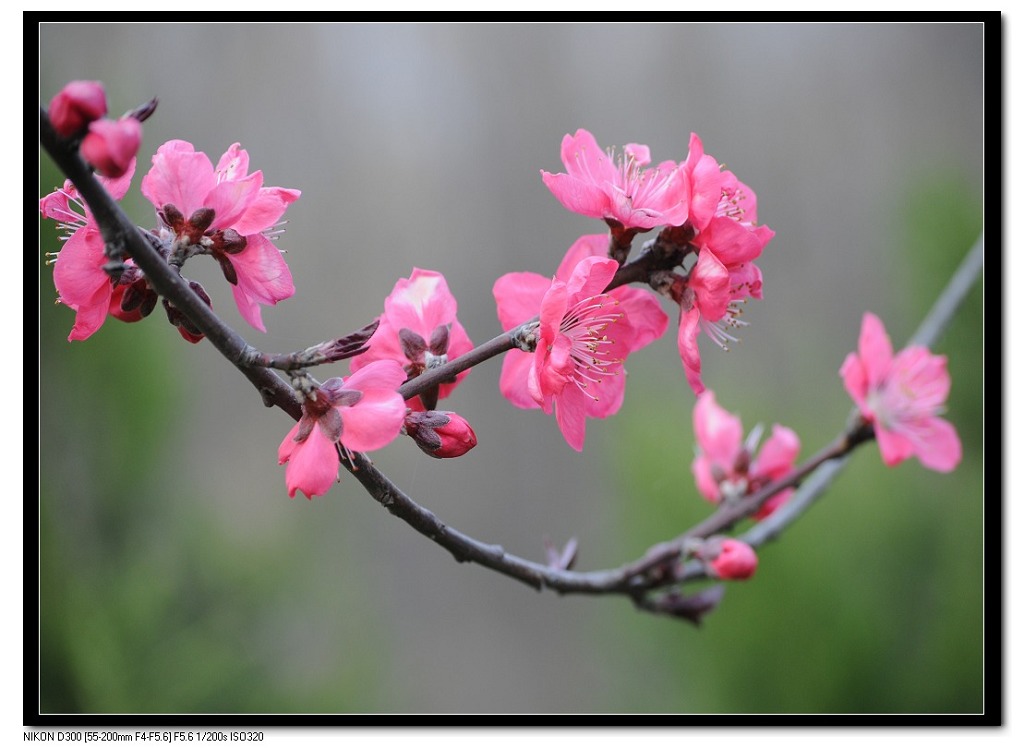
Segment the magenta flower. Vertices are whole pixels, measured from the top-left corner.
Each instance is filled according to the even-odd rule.
[[[70,81],[51,101],[47,112],[55,131],[61,136],[66,138],[78,133],[90,123],[104,116],[108,110],[103,84],[98,81]]]
[[[473,345],[460,322],[456,319],[457,303],[441,273],[414,268],[411,277],[400,279],[385,301],[385,310],[377,330],[370,340],[369,349],[350,361],[353,372],[373,361],[393,360],[404,366],[408,379],[417,376],[430,368],[441,365],[472,350]],[[447,398],[470,371],[466,370],[456,375],[454,381],[441,384],[436,392],[427,392],[410,400],[409,405],[416,410],[433,410],[438,399]]]
[[[293,295],[295,290],[290,270],[272,241],[280,232],[277,225],[288,206],[300,196],[300,190],[263,186],[263,172],[248,173],[249,155],[236,142],[224,153],[215,169],[207,156],[185,141],[172,140],[160,147],[154,156],[152,168],[142,181],[142,192],[156,208],[161,220],[174,236],[177,249],[193,253],[207,253],[217,259],[229,283],[241,315],[255,328],[265,332],[260,305],[272,305]]]
[[[846,389],[858,407],[863,418],[873,425],[882,458],[886,465],[893,466],[914,455],[925,467],[941,472],[951,472],[961,461],[962,448],[955,427],[940,417],[951,386],[946,357],[932,354],[923,346],[911,346],[894,355],[891,342],[880,319],[871,313],[864,313],[859,339],[858,353],[849,353],[840,370]]]
[[[719,406],[712,391],[708,390],[698,396],[693,415],[694,429],[698,445],[697,454],[691,466],[697,487],[703,496],[713,503],[742,497],[754,493],[769,483],[787,475],[792,469],[800,449],[800,440],[792,430],[777,424],[773,426],[771,437],[766,441],[755,459],[761,428],[755,428],[744,443],[741,420]],[[791,488],[780,492],[768,500],[754,516],[757,520],[768,516],[789,499],[793,492]]]
[[[127,322],[136,321],[144,315],[139,307],[127,311],[122,308],[122,300],[129,287],[128,282],[135,279],[139,272],[130,259],[125,262],[126,270],[122,277],[123,284],[116,284],[102,267],[109,261],[105,254],[105,244],[95,219],[71,182],[67,180],[61,189],[47,195],[40,200],[40,210],[44,217],[58,221],[58,229],[62,231],[64,244],[54,261],[54,281],[58,294],[58,301],[77,312],[68,341],[87,339],[101,327],[109,314]],[[135,165],[133,161],[122,176],[116,179],[98,178],[112,196],[119,200],[127,192]]]
[[[603,293],[619,265],[604,256],[607,239],[599,234],[581,237],[569,250],[553,281],[533,273],[510,273],[498,279],[493,289],[503,330],[509,330],[539,315],[538,341],[535,353],[513,350],[506,354],[500,379],[501,393],[520,408],[541,408],[547,413],[555,412],[557,422],[569,445],[580,452],[585,439],[585,417],[604,418],[617,412],[623,402],[625,383],[621,368],[627,356],[662,335],[669,321],[651,292],[622,287]]]
[[[315,390],[316,399],[307,399],[303,404],[303,415],[281,443],[278,454],[279,464],[288,463],[286,470],[286,484],[289,496],[294,498],[296,491],[302,491],[309,499],[326,493],[337,478],[340,461],[337,446],[349,453],[371,451],[387,445],[400,433],[406,411],[405,405],[397,390],[406,377],[402,368],[395,361],[378,361],[370,364],[346,379],[332,378]]]
[[[606,153],[600,148],[592,134],[580,128],[574,136],[566,135],[561,144],[561,157],[567,173],[553,174],[542,171],[542,179],[554,196],[569,210],[589,217],[600,218],[613,225],[618,224],[627,229],[645,231],[659,225],[681,225],[687,220],[690,180],[674,161],[666,161],[653,168],[647,168],[651,162],[649,147],[637,144],[628,144],[617,162],[613,150]]]

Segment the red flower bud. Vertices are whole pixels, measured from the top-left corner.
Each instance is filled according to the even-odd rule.
[[[53,128],[61,137],[69,137],[77,133],[90,123],[104,116],[108,110],[103,85],[97,81],[71,81],[51,101],[48,112]]]
[[[102,175],[109,178],[115,178],[125,175],[141,145],[142,127],[138,120],[129,117],[118,120],[96,120],[89,125],[89,131],[83,140],[80,149],[82,156]]]
[[[451,458],[461,456],[477,445],[477,439],[471,426],[463,417],[453,412],[426,411],[407,413],[404,425],[407,434],[413,438],[421,449],[430,456],[438,458]]]
[[[723,539],[713,539],[708,541],[698,555],[705,560],[711,573],[721,579],[748,579],[754,574],[758,563],[758,559],[754,550],[747,544],[741,541],[729,538]]]

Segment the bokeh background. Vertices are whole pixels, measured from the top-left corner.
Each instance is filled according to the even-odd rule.
[[[110,321],[87,342],[66,342],[74,314],[54,303],[53,275],[40,256],[40,707],[44,712],[247,713],[466,712],[963,713],[983,709],[982,291],[979,284],[936,350],[949,356],[953,382],[948,411],[964,442],[964,461],[953,475],[931,474],[914,461],[886,470],[873,443],[859,450],[831,492],[778,541],[764,548],[756,578],[733,586],[701,629],[636,612],[623,598],[559,598],[454,559],[380,508],[349,475],[317,501],[288,500],[275,450],[290,427],[209,344],[188,345],[158,312],[138,325]],[[559,171],[562,135],[586,127],[605,145],[646,142],[656,160],[685,158],[690,131],[758,193],[760,218],[778,233],[762,257],[766,299],[747,304],[744,341],[727,354],[702,341],[706,381],[746,425],[782,423],[798,431],[807,457],[840,430],[851,407],[836,370],[855,345],[864,310],[881,315],[897,347],[905,343],[982,227],[982,32],[980,25],[81,25],[43,24],[40,29],[40,102],[70,79],[102,79],[115,115],[157,95],[160,109],[146,125],[138,175],[124,206],[140,225],[154,226],[154,214],[137,189],[152,153],[168,138],[186,139],[215,159],[239,140],[268,184],[302,189],[281,239],[299,293],[264,313],[267,335],[245,326],[214,263],[197,259],[185,269],[211,292],[216,310],[258,348],[280,353],[353,330],[377,315],[396,280],[418,266],[443,272],[459,301],[460,318],[476,343],[499,333],[490,286],[505,271],[553,272],[571,241],[602,224],[566,212],[541,184],[539,170]],[[692,483],[692,404],[676,351],[674,321],[667,336],[630,360],[626,403],[617,417],[590,423],[583,455],[568,448],[550,417],[514,408],[497,393],[498,360],[477,367],[447,404],[471,419],[481,443],[463,459],[435,462],[401,439],[373,457],[396,482],[453,527],[527,557],[543,559],[543,539],[579,538],[581,569],[615,567],[701,519],[709,510]],[[63,180],[40,153],[40,196]],[[42,251],[58,247],[53,223],[40,221]]]

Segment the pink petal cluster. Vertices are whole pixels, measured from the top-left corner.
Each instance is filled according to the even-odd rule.
[[[140,310],[124,311],[121,306],[123,296],[129,286],[115,284],[103,268],[108,259],[105,254],[105,244],[96,221],[69,179],[61,189],[47,195],[40,200],[40,211],[44,217],[57,221],[59,227],[64,233],[64,244],[54,262],[54,281],[58,294],[58,301],[77,312],[68,341],[87,339],[101,327],[109,314],[125,321],[136,321],[142,317]],[[123,175],[116,179],[99,178],[114,199],[121,199],[128,190],[135,166],[133,161]],[[133,268],[133,263],[128,259],[126,266]]]
[[[142,191],[180,244],[200,246],[219,261],[232,289],[240,314],[256,329],[265,331],[260,305],[272,305],[293,295],[295,291],[290,270],[272,240],[279,232],[275,228],[288,206],[300,196],[300,190],[263,186],[262,171],[249,173],[249,156],[236,142],[221,157],[215,169],[205,153],[196,151],[192,144],[177,139],[163,144],[154,156],[152,168],[142,181]]]
[[[756,195],[731,172],[722,170],[714,158],[705,154],[699,137],[695,133],[691,135],[689,154],[682,167],[690,179],[690,213],[687,226],[695,233],[692,243],[699,251],[697,263],[691,269],[687,282],[673,294],[680,304],[680,322],[677,344],[688,382],[698,396],[704,389],[701,374],[701,362],[697,339],[701,329],[718,345],[727,351],[729,343],[738,340],[728,331],[745,324],[740,318],[740,305],[747,297],[762,298],[762,274],[754,262],[775,234],[769,227],[757,225]]]
[[[370,340],[369,349],[351,360],[351,367],[354,372],[374,361],[393,360],[402,364],[408,378],[412,378],[435,366],[443,364],[472,350],[473,345],[461,323],[457,319],[457,304],[442,273],[414,268],[410,278],[403,278],[398,281],[385,301],[385,309],[378,328]],[[410,406],[417,410],[432,410],[437,400],[447,397],[467,375],[468,369],[456,375],[454,381],[440,384],[437,393],[423,395],[430,401],[425,406],[419,395],[409,401]]]
[[[931,354],[924,346],[910,346],[894,355],[890,339],[880,319],[871,313],[864,313],[857,353],[849,353],[840,370],[845,387],[866,421],[872,424],[882,457],[886,465],[893,466],[914,455],[925,467],[941,472],[951,472],[960,462],[962,455],[961,443],[954,427],[938,415],[944,411],[951,384],[945,356]]]
[[[698,490],[707,500],[717,503],[726,498],[738,498],[755,492],[767,484],[788,474],[792,469],[800,449],[800,440],[793,431],[777,424],[773,426],[772,435],[763,445],[755,458],[759,429],[755,429],[744,444],[741,419],[718,406],[713,391],[707,390],[697,397],[693,415],[693,422],[698,445],[697,454],[691,466]],[[755,515],[755,519],[761,519],[771,514],[792,495],[794,489],[785,489],[768,500]]]
[[[316,399],[307,399],[303,404],[303,415],[281,443],[278,454],[279,464],[287,463],[286,484],[289,496],[293,498],[299,490],[310,499],[326,493],[337,478],[340,461],[337,445],[350,452],[365,452],[381,448],[397,437],[401,430],[406,411],[405,405],[397,390],[406,377],[402,368],[395,361],[378,361],[370,364],[346,379],[336,378],[329,379],[315,391]]]
[[[608,240],[599,234],[581,237],[569,250],[553,280],[528,272],[505,274],[493,285],[499,320],[506,331],[540,314],[536,352],[530,353],[515,349],[506,354],[500,379],[501,393],[520,408],[541,408],[547,413],[555,412],[557,422],[568,444],[579,452],[584,445],[586,417],[603,418],[616,413],[623,402],[625,383],[622,368],[626,357],[663,334],[668,321],[655,296],[647,291],[623,287],[604,293],[619,265],[604,256]]]
[[[561,147],[561,159],[567,172],[556,174],[541,171],[544,183],[565,208],[579,214],[616,223],[627,229],[648,230],[659,225],[682,225],[688,216],[689,181],[674,161],[665,161],[652,168],[649,147],[638,144],[629,144],[624,147],[622,156],[616,161],[614,151],[604,152],[590,132],[580,128],[574,135],[565,135]]]
[[[712,538],[706,544],[698,556],[704,559],[709,572],[714,576],[721,579],[741,580],[750,578],[755,573],[758,563],[758,558],[753,548],[743,541],[731,538]]]
[[[106,115],[107,105],[103,84],[98,81],[71,81],[63,87],[51,101],[48,110],[49,119],[58,135],[66,138],[75,135],[93,121]]]

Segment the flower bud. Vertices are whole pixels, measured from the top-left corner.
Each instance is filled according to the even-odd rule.
[[[406,432],[426,454],[436,458],[451,458],[461,456],[477,445],[477,439],[471,425],[457,413],[433,411],[419,412],[411,411],[406,414],[404,426]]]
[[[97,81],[71,81],[50,102],[48,114],[55,131],[61,136],[66,138],[76,134],[90,123],[104,116],[108,110],[103,85]]]
[[[102,175],[109,178],[116,178],[125,175],[141,145],[142,127],[138,120],[129,117],[118,120],[96,120],[89,125],[89,131],[83,140],[80,149],[82,156]]]
[[[712,575],[722,579],[746,579],[751,577],[755,571],[758,563],[758,559],[753,549],[747,543],[731,538],[711,538],[696,555],[704,560],[709,571]]]

